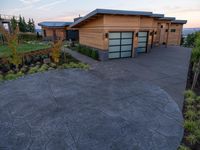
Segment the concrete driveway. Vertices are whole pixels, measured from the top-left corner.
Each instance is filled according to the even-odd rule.
[[[0,85],[0,149],[3,150],[63,150],[122,150],[145,150],[149,149],[156,150],[176,150],[181,140],[183,133],[182,123],[183,119],[180,109],[172,97],[167,94],[163,89],[158,86],[161,82],[155,83],[156,79],[174,76],[181,80],[182,85],[185,77],[179,78],[177,74],[167,75],[161,68],[159,72],[153,73],[155,68],[160,67],[147,67],[147,64],[142,62],[148,55],[142,55],[135,59],[114,60],[105,62],[95,62],[82,56],[77,57],[93,64],[91,70],[87,71],[75,69],[61,70],[56,70],[48,72],[31,75],[17,80],[4,83]],[[161,51],[155,50],[148,57],[152,57]],[[166,60],[160,58],[160,64],[164,65]],[[156,63],[159,59],[155,58],[149,62]],[[173,69],[181,68],[177,66]],[[181,59],[176,61],[177,64]],[[171,83],[169,79],[168,83]]]

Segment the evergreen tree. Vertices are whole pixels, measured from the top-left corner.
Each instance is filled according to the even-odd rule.
[[[32,21],[32,32],[35,32],[35,24],[33,18]]]
[[[27,25],[27,32],[32,32],[32,23],[30,17]]]
[[[13,16],[11,20],[11,27],[13,31],[16,30],[17,25],[17,21],[14,16]]]
[[[19,30],[22,32],[24,32],[23,20],[22,19],[21,14],[19,17]]]
[[[23,18],[22,20],[23,24],[23,28],[24,28],[23,32],[27,32],[27,24],[24,17]]]

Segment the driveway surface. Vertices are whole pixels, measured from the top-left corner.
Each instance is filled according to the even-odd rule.
[[[24,77],[17,80],[6,82],[0,85],[0,150],[98,150],[176,150],[180,142],[183,135],[183,131],[182,124],[183,120],[181,112],[177,104],[174,100],[174,97],[165,92],[159,84],[165,82],[155,82],[161,74],[160,79],[164,78],[168,76],[168,82],[165,87],[169,87],[172,82],[170,76],[177,77],[183,85],[185,78],[185,71],[180,79],[181,68],[186,68],[187,62],[178,67],[177,63],[184,62],[180,55],[175,57],[181,57],[180,60],[174,57],[175,69],[170,69],[170,65],[166,64],[165,69],[161,69],[153,75],[153,69],[161,68],[165,61],[170,63],[171,60],[161,58],[159,67],[151,67],[150,62],[155,63],[159,61],[155,56],[161,52],[156,49],[148,56],[154,58],[144,63],[141,59],[147,58],[147,55],[141,55],[136,59],[131,59],[115,60],[104,62],[95,62],[80,56],[80,59],[91,62],[92,66],[91,70],[87,71],[77,69],[59,70],[50,71],[45,73],[40,73]],[[171,58],[170,52],[163,51],[164,56]],[[173,71],[174,70],[179,72],[168,75],[167,70]],[[182,51],[175,51],[174,53],[182,53]],[[189,51],[182,49],[188,53],[184,53],[189,55]]]

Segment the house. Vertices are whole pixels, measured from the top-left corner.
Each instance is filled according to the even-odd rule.
[[[70,29],[69,26],[70,24],[71,26],[72,22],[56,22],[50,21],[52,22],[42,22],[38,24],[38,25],[42,27],[42,32],[44,41],[45,40],[59,40],[57,39],[66,40],[70,40],[68,39],[74,40],[72,41],[78,40],[78,31],[75,29]]]
[[[183,26],[188,21],[184,20],[177,20],[173,17],[165,17],[164,14],[155,14],[151,12],[141,11],[109,10],[111,9],[96,9],[85,16],[81,18],[76,19],[73,23],[70,23],[66,30],[70,30],[74,29],[78,30],[79,34],[79,44],[87,46],[98,51],[101,60],[116,58],[135,57],[139,53],[146,53],[150,51],[152,47],[156,46],[165,45],[180,45]]]

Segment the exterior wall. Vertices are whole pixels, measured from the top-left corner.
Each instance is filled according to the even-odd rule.
[[[183,25],[179,24],[171,24],[169,33],[168,42],[169,45],[180,45],[182,32]],[[175,29],[175,32],[171,32],[172,29]]]
[[[66,32],[65,28],[52,28],[42,27],[43,33],[43,35],[44,39],[51,40],[53,40],[55,37],[53,36],[56,36],[56,40],[57,39],[65,40],[66,38]],[[46,33],[46,36],[44,35],[44,29]]]
[[[89,21],[88,23],[84,25],[79,28],[79,43],[87,46],[93,47],[98,49],[102,49],[103,51],[104,47],[104,39],[103,22],[103,16],[100,16],[99,18]]]
[[[107,36],[109,32],[121,32],[125,31],[134,33],[133,42],[133,47],[132,54],[133,58],[137,54],[136,50],[138,46],[138,40],[137,33],[140,31],[147,31],[148,33],[147,52],[149,52],[152,47],[154,46],[158,46],[163,44],[170,45],[180,45],[181,34],[182,28],[183,25],[179,24],[171,24],[171,21],[167,20],[160,20],[155,18],[140,16],[117,15],[102,15],[91,19],[87,21],[83,24],[79,26],[79,42],[80,44],[95,48],[96,49],[100,50],[101,53],[108,53],[109,41],[109,37]],[[171,29],[176,29],[176,32],[171,32]]]

